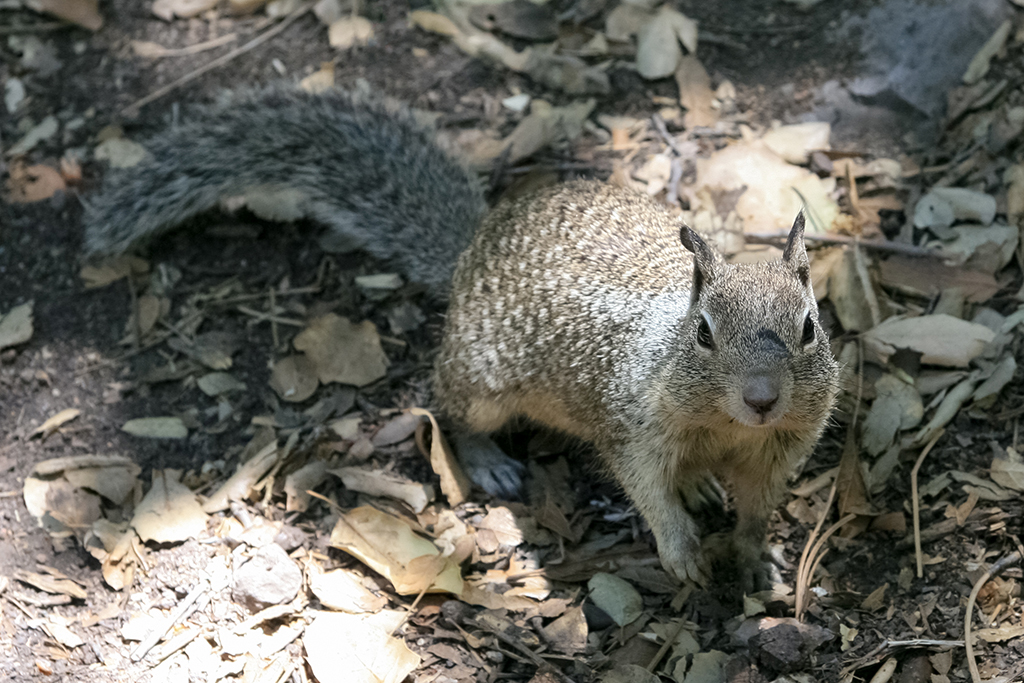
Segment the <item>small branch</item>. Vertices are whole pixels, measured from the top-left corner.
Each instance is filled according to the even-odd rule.
[[[938,440],[944,433],[944,429],[940,428],[924,448],[917,460],[911,472],[911,479],[913,515],[913,521],[917,578],[923,578],[923,555],[921,547],[920,520],[920,506],[918,488],[918,472],[925,458],[936,444]]]
[[[993,577],[1009,566],[1020,562],[1021,556],[1020,551],[1015,551],[998,561],[987,571],[979,579],[975,584],[969,597],[966,608],[964,627],[964,641],[966,649],[966,656],[973,683],[981,683],[982,681],[975,657],[972,642],[973,638],[971,632],[974,606],[978,595],[983,586]]]
[[[889,241],[869,240],[860,240],[852,237],[806,233],[804,237],[806,241],[817,242],[824,244],[845,245],[858,245],[866,249],[909,256],[941,259],[945,256],[937,251],[929,248]],[[745,239],[749,242],[757,244],[773,244],[784,243],[788,237],[788,233],[744,233]]]

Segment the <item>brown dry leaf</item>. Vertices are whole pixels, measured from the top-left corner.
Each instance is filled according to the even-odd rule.
[[[98,10],[98,0],[26,0],[25,5],[35,11],[50,14],[83,27],[92,31],[98,31],[103,25],[103,19]]]
[[[271,432],[271,440],[249,459],[242,463],[233,475],[203,503],[202,508],[209,515],[228,508],[230,502],[242,500],[247,496],[252,488],[278,461],[282,456],[282,451],[278,449],[276,441]],[[258,433],[250,443],[250,445],[262,438]]]
[[[417,430],[417,442],[422,453],[429,458],[432,470],[440,477],[440,483],[441,491],[447,500],[450,506],[455,507],[467,500],[470,493],[472,484],[464,472],[438,425],[435,417],[427,410],[420,408],[412,408],[409,412],[416,416],[427,417],[430,425],[431,443],[429,452],[425,449],[423,434],[427,429],[423,428]]]
[[[178,337],[171,337],[166,343],[174,350],[184,354],[213,370],[227,370],[233,365],[232,356],[242,347],[242,342],[239,336],[230,332],[207,332],[196,336],[192,342]]]
[[[567,655],[576,655],[581,653],[586,649],[588,633],[587,623],[581,605],[571,609],[543,629],[547,641],[553,649]]]
[[[31,572],[19,569],[14,571],[13,578],[48,593],[66,595],[76,599],[85,600],[88,596],[86,589],[78,583],[58,570],[50,567],[41,566],[42,572]]]
[[[270,386],[282,400],[290,402],[301,402],[306,400],[314,394],[319,384],[315,365],[305,355],[297,354],[280,360],[274,365],[269,382]]]
[[[307,510],[311,500],[311,495],[306,491],[314,489],[327,479],[329,463],[323,460],[315,460],[288,475],[285,480],[284,489],[286,496],[286,512],[303,512]]]
[[[329,471],[340,478],[347,489],[375,496],[385,496],[404,502],[417,514],[423,511],[429,503],[433,501],[435,496],[433,487],[429,485],[403,480],[387,472],[379,470],[371,470],[355,467],[344,467]]]
[[[417,26],[427,31],[450,37],[454,37],[461,34],[461,32],[457,25],[448,17],[438,13],[426,10],[415,10],[408,15],[409,23],[412,25]]]
[[[509,508],[501,506],[490,507],[487,514],[477,525],[478,531],[487,531],[492,532],[499,546],[510,548],[519,546],[524,541],[523,532],[515,515]]]
[[[420,657],[409,649],[402,639],[390,634],[405,621],[406,613],[401,611],[385,610],[375,614],[357,615],[340,613],[316,612],[312,623],[304,630],[303,641],[307,660],[316,680],[322,683],[400,683],[420,665]]]
[[[67,154],[60,159],[60,171],[61,175],[68,184],[76,184],[81,182],[82,178],[82,172],[80,164],[78,160],[72,156]]]
[[[986,344],[994,338],[995,333],[983,325],[972,323],[944,314],[918,316],[913,318],[898,316],[886,320],[876,327],[864,333],[865,344],[882,359],[886,361],[898,349],[908,349],[922,353],[921,363],[954,367],[967,367],[971,360],[980,355]]]
[[[8,193],[8,202],[13,203],[31,203],[41,201],[52,197],[56,192],[65,190],[67,186],[65,181],[58,170],[42,164],[27,166],[20,162],[15,162],[10,165],[7,183]]]
[[[884,596],[889,584],[885,583],[877,589],[872,592],[861,604],[860,609],[872,612],[879,610],[884,606]]]
[[[996,628],[975,629],[972,633],[978,638],[988,643],[1002,642],[1021,637],[1024,633],[1024,625],[1014,624],[1008,623]]]
[[[887,449],[893,442],[899,430],[911,430],[920,423],[924,413],[924,405],[915,387],[892,374],[887,373],[875,381],[876,397],[873,402],[863,425],[862,440],[864,447],[870,455],[877,456]]]
[[[334,87],[335,83],[335,66],[333,62],[324,62],[318,70],[303,78],[299,83],[299,87],[309,93],[316,94],[324,92]]]
[[[143,541],[153,541],[159,543],[175,543],[198,537],[206,530],[207,517],[193,492],[180,483],[181,471],[167,470],[154,470],[152,477],[152,487],[136,509],[131,524]]]
[[[80,270],[79,275],[86,289],[103,287],[123,278],[131,276],[143,276],[148,275],[150,268],[149,262],[136,256],[122,255],[103,260],[98,265],[87,265]]]
[[[33,431],[30,438],[36,436],[40,436],[44,440],[61,426],[67,422],[76,418],[81,414],[80,410],[71,408],[63,410],[47,419],[45,422]]]
[[[413,560],[423,570],[423,563],[435,557],[441,558],[440,551],[432,542],[416,534],[406,521],[367,506],[363,506],[342,514],[331,535],[330,545],[353,555],[394,583],[397,591],[399,585],[409,585],[410,580],[415,580],[412,571]],[[447,558],[442,558],[442,565],[431,567],[438,570],[430,588],[432,592],[443,591],[460,594],[463,586],[459,566]],[[417,589],[405,591],[401,594],[419,593]],[[417,560],[426,556],[428,560]]]
[[[174,17],[185,18],[195,17],[204,12],[213,8],[217,5],[218,0],[155,0],[150,9],[154,15],[166,21],[172,21]]]
[[[896,255],[880,262],[879,266],[880,284],[896,288],[913,295],[929,298],[937,296],[944,290],[956,288],[962,292],[966,301],[976,303],[987,301],[998,292],[1001,287],[992,274],[949,266],[937,260],[905,257]]]
[[[374,37],[374,28],[372,22],[362,16],[349,16],[338,19],[329,26],[329,44],[337,50],[347,50],[353,47],[367,45]]]
[[[333,382],[358,386],[365,386],[386,376],[388,361],[381,347],[379,335],[372,321],[365,321],[357,325],[343,317],[330,313],[311,321],[307,328],[295,337],[293,344],[297,350],[305,352],[316,368],[320,382],[327,384]]]
[[[112,588],[119,591],[133,584],[137,559],[143,556],[142,551],[139,547],[138,538],[132,530],[123,534],[116,546],[102,561],[101,569],[105,582]]]
[[[697,57],[691,54],[681,58],[675,72],[675,78],[679,92],[679,104],[687,109],[684,119],[684,124],[687,129],[691,129],[695,127],[713,127],[718,120],[718,112],[712,107],[715,97],[711,87],[711,79],[705,68]]]
[[[324,573],[311,572],[309,576],[310,588],[324,606],[332,610],[352,613],[379,612],[387,605],[388,599],[384,596],[375,595],[363,585],[361,578],[356,572],[346,569],[338,569]]]
[[[998,484],[1006,488],[1018,491],[1024,491],[1024,460],[1014,448],[1008,447],[1005,452],[1005,457],[995,456],[991,465],[991,478]]]

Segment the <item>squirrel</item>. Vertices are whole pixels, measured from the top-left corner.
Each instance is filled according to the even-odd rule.
[[[197,117],[148,140],[149,160],[109,178],[102,192],[85,205],[86,250],[91,255],[118,253],[217,205],[221,198],[257,188],[298,192],[304,213],[347,241],[384,260],[449,303],[435,371],[435,392],[443,412],[455,427],[454,444],[472,479],[492,493],[515,493],[523,466],[502,453],[487,437],[517,415],[594,444],[600,460],[636,506],[652,530],[664,568],[676,579],[707,583],[710,567],[688,508],[720,477],[732,483],[738,520],[731,540],[744,590],[765,586],[769,567],[764,561],[768,518],[779,503],[791,466],[812,451],[830,414],[838,389],[838,367],[819,319],[804,242],[802,214],[795,220],[780,261],[751,264],[727,264],[698,234],[644,193],[596,181],[571,181],[499,203],[488,213],[478,180],[405,111],[335,90],[319,94],[273,87],[201,110]]]

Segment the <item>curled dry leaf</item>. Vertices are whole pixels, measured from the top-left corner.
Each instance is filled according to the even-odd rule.
[[[203,503],[202,508],[205,512],[212,514],[228,508],[230,502],[244,499],[252,488],[277,462],[281,456],[281,452],[277,446],[276,439],[271,439],[256,454],[241,464],[236,472],[216,491]],[[254,440],[260,437],[258,433]]]
[[[347,489],[376,496],[385,496],[404,502],[417,514],[423,511],[429,503],[434,500],[435,494],[433,487],[429,485],[400,479],[388,473],[378,470],[370,470],[354,467],[345,467],[331,470],[331,473],[339,477]]]
[[[311,500],[311,495],[306,491],[314,489],[318,486],[327,478],[329,465],[326,461],[317,460],[307,464],[286,477],[284,488],[286,496],[286,512],[303,512],[307,510]]]
[[[61,426],[67,422],[76,418],[81,414],[81,410],[71,408],[63,410],[47,419],[44,423],[34,430],[31,436],[41,436],[44,440]]]
[[[459,566],[441,555],[439,549],[430,541],[416,534],[406,521],[364,505],[342,514],[331,535],[330,545],[351,554],[390,580],[400,594],[416,594],[427,588],[432,592],[440,591],[461,594],[463,587]]]
[[[697,23],[666,4],[639,30],[637,45],[637,71],[646,79],[653,80],[670,76],[675,72],[683,55],[680,45],[681,42],[690,54],[695,53],[697,46]]]
[[[468,499],[472,485],[451,448],[447,442],[434,416],[427,410],[420,408],[412,408],[409,412],[414,415],[428,418],[430,427],[431,444],[428,452],[424,446],[424,440],[420,431],[417,435],[417,442],[424,455],[428,457],[433,471],[440,477],[440,485],[442,493],[453,508]]]

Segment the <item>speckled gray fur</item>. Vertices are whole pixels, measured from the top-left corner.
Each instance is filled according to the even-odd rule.
[[[792,464],[814,448],[837,393],[837,367],[818,321],[800,220],[795,224],[783,261],[750,265],[727,265],[671,214],[644,194],[596,182],[578,180],[500,204],[486,216],[475,178],[439,150],[431,136],[403,113],[334,92],[317,96],[274,89],[236,99],[146,143],[153,157],[142,166],[112,176],[102,194],[91,200],[86,216],[87,245],[94,254],[119,251],[216,205],[220,198],[256,186],[300,189],[309,199],[308,213],[443,296],[453,271],[449,310],[434,383],[443,409],[471,443],[518,415],[593,442],[605,467],[623,487],[652,527],[664,566],[674,577],[705,580],[708,570],[695,525],[682,500],[698,497],[712,475],[732,483],[739,520],[732,542],[747,590],[764,577],[763,554],[767,521],[777,505]],[[778,389],[771,408],[755,409],[744,392],[751,384]],[[516,480],[511,469],[495,480]]]
[[[238,95],[221,104],[199,109],[182,123],[144,142],[151,156],[139,166],[109,173],[101,193],[87,200],[85,218],[87,254],[96,255],[121,252],[218,205],[221,199],[261,187],[297,189],[307,197],[306,212],[311,218],[343,234],[375,256],[389,260],[411,280],[429,285],[442,299],[447,290],[457,256],[468,245],[486,209],[477,179],[438,147],[431,132],[413,120],[411,114],[372,99],[358,98],[337,90],[315,95],[298,90],[277,87]]]

